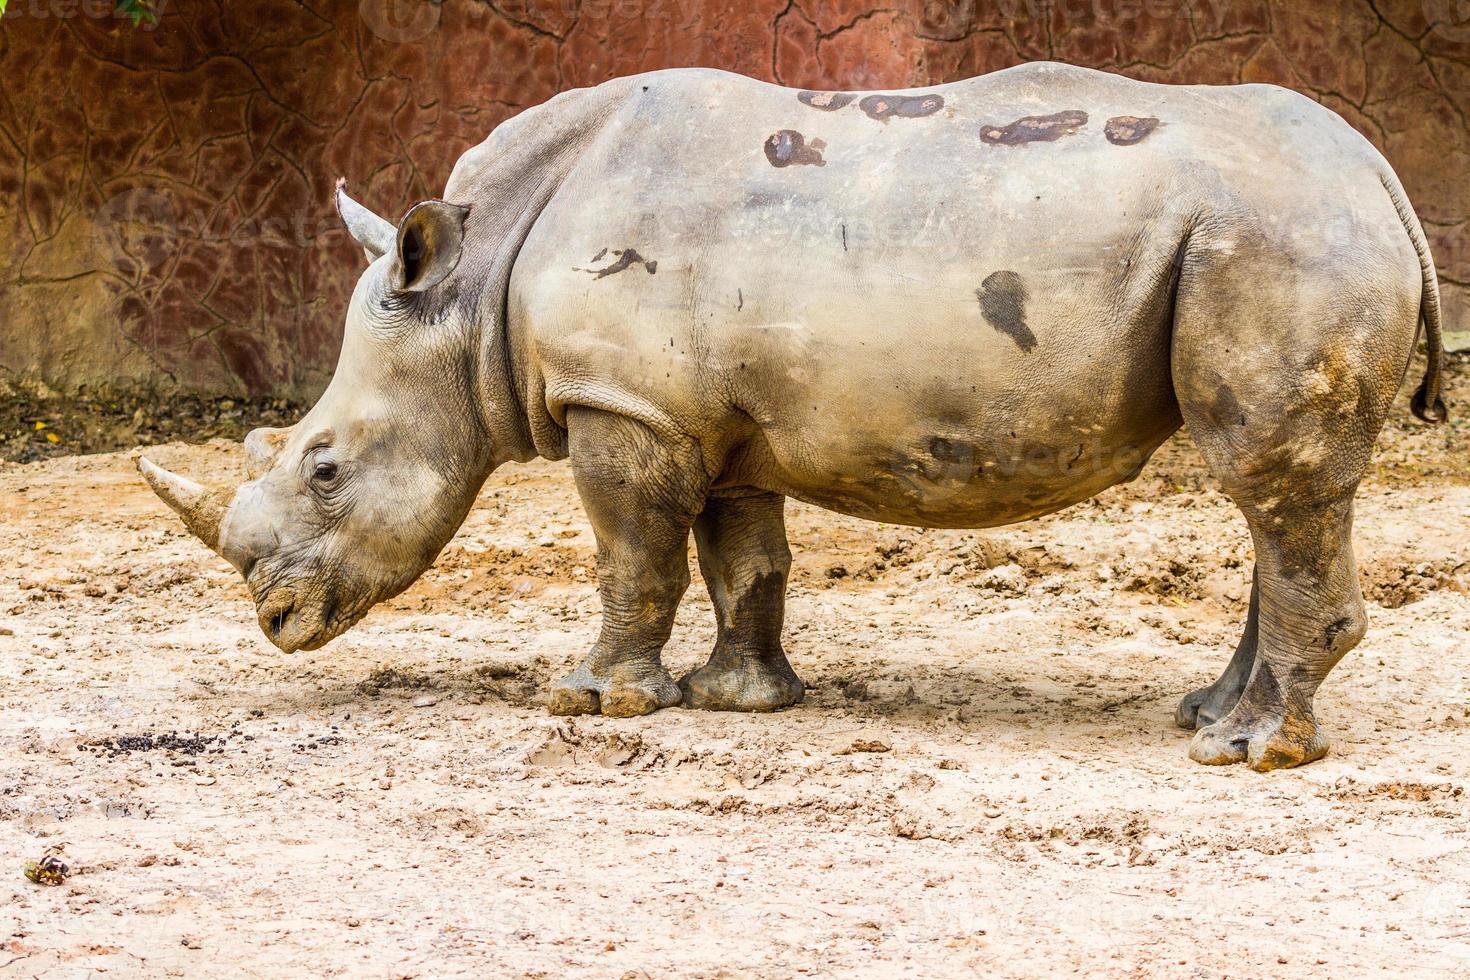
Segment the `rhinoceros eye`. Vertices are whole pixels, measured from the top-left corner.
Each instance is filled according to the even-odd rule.
[[[317,462],[313,470],[313,479],[320,483],[327,483],[332,481],[337,476],[338,468],[335,463],[327,461]]]

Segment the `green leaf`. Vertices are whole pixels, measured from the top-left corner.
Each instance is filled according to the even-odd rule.
[[[155,0],[115,0],[116,10],[120,13],[128,16],[135,28],[144,18],[151,24],[158,22],[153,9]]]

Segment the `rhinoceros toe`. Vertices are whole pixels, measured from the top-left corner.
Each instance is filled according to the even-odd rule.
[[[598,677],[583,666],[553,683],[548,700],[548,711],[555,715],[575,715],[598,714],[608,717],[634,717],[679,704],[682,694],[670,675],[662,668],[644,675],[629,677],[618,676]]]
[[[1306,717],[1252,718],[1240,716],[1241,712],[1232,712],[1223,719],[1196,732],[1189,751],[1190,758],[1205,765],[1221,765],[1244,762],[1252,769],[1259,772],[1298,766],[1317,760],[1327,754],[1330,744],[1313,719]]]
[[[797,704],[803,699],[805,687],[782,655],[778,659],[750,657],[724,662],[716,658],[685,676],[680,682],[685,706],[704,710],[725,711],[770,712]]]

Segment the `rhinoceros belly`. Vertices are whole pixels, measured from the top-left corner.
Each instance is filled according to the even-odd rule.
[[[1136,476],[1145,461],[1175,426],[1167,423],[1134,433],[1132,438],[1118,431],[1095,432],[1082,425],[1070,432],[1015,434],[983,426],[956,427],[920,411],[911,416],[895,438],[862,434],[855,438],[815,444],[804,438],[784,445],[780,434],[763,434],[765,445],[750,451],[753,464],[726,473],[723,483],[753,483],[831,510],[877,521],[931,527],[988,527],[1017,522],[1059,510]],[[949,433],[923,436],[924,431]]]
[[[754,430],[731,455],[722,483],[759,485],[830,509],[871,519],[924,526],[981,527],[1020,521],[1065,507],[1135,475],[1149,455],[1181,423],[1168,372],[1168,324],[1115,318],[1110,312],[1088,312],[1038,298],[1025,321],[1037,338],[1028,347],[972,315],[969,304],[935,302],[943,287],[920,290],[890,283],[848,301],[831,294],[805,317],[744,331],[717,326],[709,355],[721,365],[729,399]],[[815,321],[832,326],[814,331]]]

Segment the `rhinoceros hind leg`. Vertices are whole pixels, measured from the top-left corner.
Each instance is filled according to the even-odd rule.
[[[1239,698],[1224,716],[1199,728],[1190,747],[1190,758],[1205,764],[1224,764],[1243,761],[1258,772],[1304,764],[1326,755],[1329,743],[1318,727],[1313,710],[1313,695],[1336,663],[1360,641],[1366,629],[1366,618],[1351,547],[1352,496],[1312,501],[1310,491],[1303,491],[1304,500],[1283,504],[1242,503],[1256,544],[1259,600],[1257,652]]]
[[[791,668],[780,642],[786,588],[791,560],[783,522],[784,497],[779,494],[756,492],[744,496],[711,497],[693,527],[701,566],[717,616],[717,642],[708,662],[679,681],[686,706],[708,710],[771,712],[800,702],[805,687]]]
[[[1252,671],[1257,654],[1259,609],[1259,588],[1253,577],[1247,620],[1243,634],[1231,659],[1220,677],[1210,685],[1193,691],[1182,699],[1176,711],[1176,724],[1187,731],[1209,726],[1227,715],[1238,702]]]
[[[1270,454],[1275,467],[1269,474],[1255,470],[1256,460],[1238,460],[1251,478],[1243,485],[1236,481],[1244,474],[1232,466],[1221,467],[1226,488],[1244,512],[1255,544],[1258,601],[1256,653],[1238,700],[1223,716],[1196,731],[1189,757],[1206,765],[1245,762],[1258,772],[1303,764],[1324,756],[1329,745],[1313,714],[1313,696],[1332,668],[1365,635],[1366,619],[1351,544],[1352,494],[1362,470],[1350,463],[1345,487],[1314,468],[1297,468],[1285,454]],[[1329,458],[1354,460],[1357,447],[1332,446],[1322,454]],[[1304,442],[1299,450],[1307,459],[1316,458],[1319,450]],[[1190,426],[1203,444],[1198,427]],[[1206,449],[1207,460],[1216,454]]]
[[[548,706],[552,714],[600,714],[617,717],[641,715],[680,703],[683,694],[661,662],[661,651],[671,632],[677,606],[690,581],[687,558],[689,530],[703,505],[707,481],[695,447],[660,437],[640,422],[607,412],[575,408],[568,412],[568,431],[574,478],[597,539],[598,586],[603,610],[601,630],[594,647],[575,671],[553,683]]]
[[[1303,278],[1279,277],[1281,246],[1192,252],[1182,262],[1171,362],[1174,385],[1186,425],[1215,477],[1246,517],[1256,552],[1257,645],[1240,697],[1224,716],[1198,728],[1189,751],[1193,760],[1210,765],[1243,762],[1260,771],[1304,764],[1325,755],[1329,746],[1314,717],[1313,698],[1333,666],[1364,637],[1366,618],[1351,542],[1353,498],[1415,342],[1419,277],[1406,247],[1401,264],[1370,262],[1346,251],[1318,250],[1338,261],[1332,294]],[[1304,253],[1292,261],[1317,261]]]

